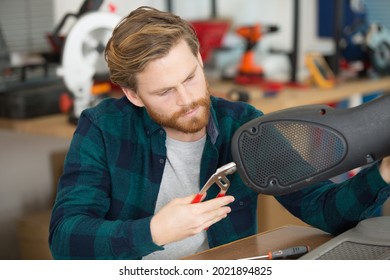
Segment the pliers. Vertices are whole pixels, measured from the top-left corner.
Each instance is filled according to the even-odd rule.
[[[200,191],[194,198],[191,203],[196,203],[200,202],[203,196],[211,186],[215,183],[220,187],[220,191],[217,197],[221,197],[224,196],[230,186],[230,182],[228,178],[226,176],[230,174],[232,174],[237,170],[236,165],[233,161],[229,163],[224,165],[216,170],[216,171],[209,179]]]

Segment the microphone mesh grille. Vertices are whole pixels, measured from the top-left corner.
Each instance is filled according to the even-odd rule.
[[[327,127],[308,122],[286,121],[272,121],[262,123],[256,127],[252,127],[250,131],[245,131],[241,136],[239,142],[240,156],[243,166],[248,177],[254,185],[264,188],[270,184],[273,185],[276,183],[282,186],[287,186],[300,181],[305,180],[336,165],[343,159],[346,154],[346,144],[343,137],[335,131]]]

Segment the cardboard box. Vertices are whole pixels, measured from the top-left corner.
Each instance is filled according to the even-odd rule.
[[[53,189],[51,205],[46,210],[26,215],[18,220],[17,228],[21,258],[25,260],[47,260],[52,258],[48,243],[49,230],[49,226],[51,214],[51,208],[54,203],[56,194],[58,181],[63,171],[63,164],[67,150],[52,152],[51,158],[53,181]]]
[[[28,260],[48,260],[53,259],[49,247],[48,243],[49,229],[49,225],[51,213],[51,209],[47,210],[22,217],[18,222],[18,227],[17,229],[19,241],[21,255],[21,259]]]
[[[259,194],[258,199],[258,232],[262,232],[274,229],[282,226],[289,225],[310,226],[294,216],[285,209],[273,196]]]

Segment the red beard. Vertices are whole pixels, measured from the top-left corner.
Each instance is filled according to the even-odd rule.
[[[195,133],[201,130],[207,125],[209,117],[210,111],[210,96],[208,93],[206,97],[194,102],[188,106],[184,107],[179,111],[170,116],[165,116],[153,111],[148,111],[149,114],[154,121],[164,127],[171,128],[180,131],[184,133]],[[183,116],[189,112],[197,107],[205,112],[200,116],[191,118],[188,120],[182,120]]]

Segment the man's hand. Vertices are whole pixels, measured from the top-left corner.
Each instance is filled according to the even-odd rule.
[[[198,233],[224,218],[229,214],[232,209],[226,205],[234,201],[234,197],[230,196],[225,196],[194,204],[190,204],[194,197],[193,195],[182,198],[176,198],[159,210],[151,220],[151,232],[153,240],[157,245],[162,245],[181,240],[194,235]]]
[[[387,183],[390,183],[390,157],[386,157],[385,159],[384,157],[380,165],[379,170],[382,177]]]

